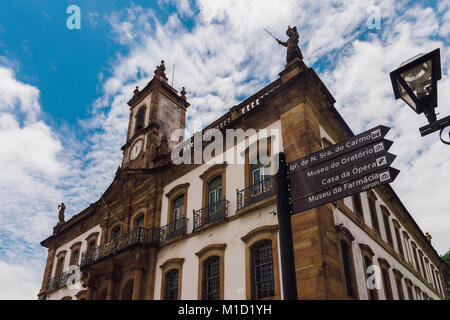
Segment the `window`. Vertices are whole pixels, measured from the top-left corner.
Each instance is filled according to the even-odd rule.
[[[353,256],[352,246],[353,236],[347,228],[341,225],[336,228],[338,232],[338,236],[340,240],[341,256],[345,280],[347,296],[351,298],[358,299],[358,290],[354,265]]]
[[[172,258],[163,263],[160,267],[162,272],[162,276],[160,296],[161,300],[181,300],[182,268],[184,262],[184,258]]]
[[[395,220],[394,221],[394,227],[396,239],[397,245],[399,252],[403,258],[405,258],[404,253],[401,236],[399,231],[400,227],[399,223]]]
[[[63,271],[64,263],[64,256],[59,258],[58,258],[55,272],[55,276],[59,276],[62,275]]]
[[[380,265],[383,284],[385,296],[386,300],[393,300],[393,296],[392,292],[391,283],[389,272],[390,265],[388,263],[385,259],[379,258],[378,260]]]
[[[208,204],[211,206],[215,204],[222,199],[222,177],[218,176],[211,181],[208,186]]]
[[[141,107],[138,112],[136,116],[136,126],[135,133],[140,130],[144,128],[145,117],[146,109],[145,107]]]
[[[78,262],[80,254],[81,242],[75,242],[77,243],[73,243],[70,248],[71,252],[70,260],[69,261],[69,265],[78,265]]]
[[[419,272],[420,270],[417,254],[417,247],[415,243],[413,242],[411,244],[412,246],[412,250],[415,263],[416,268]]]
[[[133,287],[134,283],[133,279],[129,279],[124,285],[122,289],[121,301],[122,300],[132,300],[133,291]]]
[[[138,215],[134,220],[134,224],[133,222],[134,229],[141,227],[144,227],[144,214],[142,214]]]
[[[173,269],[169,271],[168,271],[165,276],[165,292],[164,299],[167,300],[177,300],[178,298],[178,269]]]
[[[225,164],[217,164],[210,167],[203,173],[199,176],[203,181],[203,188],[202,207],[207,209],[209,215],[215,215],[216,212],[220,213],[224,205],[222,200],[224,200],[226,192],[226,168],[228,164],[224,163]]]
[[[252,230],[240,239],[245,243],[246,249],[246,299],[280,299],[280,281],[278,257],[278,225],[267,225]]]
[[[355,289],[352,279],[352,272],[351,267],[352,261],[350,261],[350,250],[351,250],[348,245],[345,241],[341,240],[340,243],[341,243],[341,247],[342,259],[344,271],[346,286],[347,294],[350,298],[355,296]]]
[[[203,262],[203,291],[202,298],[206,300],[216,300],[220,299],[220,257],[216,256],[212,256]]]
[[[74,249],[72,252],[72,256],[70,264],[73,265],[77,265],[78,263],[79,254],[79,250],[78,249]]]
[[[170,223],[175,222],[181,220],[184,216],[184,195],[181,195],[173,201],[171,218]]]
[[[368,194],[368,199],[370,215],[371,217],[372,227],[379,235],[380,231],[379,224],[377,215],[376,204],[376,199],[374,195],[372,194]]]
[[[399,300],[405,300],[403,289],[402,280],[403,276],[399,270],[395,269],[393,269],[395,280],[397,291],[397,295]]]
[[[92,240],[88,243],[87,250],[89,252],[90,252],[94,250],[96,246],[96,240]]]
[[[413,290],[412,289],[413,285],[411,280],[407,279],[405,279],[406,288],[407,288],[408,299],[410,300],[414,300]]]
[[[373,276],[373,273],[376,271],[372,269],[368,269],[373,265],[373,260],[374,253],[373,251],[368,245],[359,243],[363,260],[364,272],[366,279],[366,283],[367,281],[369,276]],[[376,286],[372,286],[374,287],[370,289],[368,285],[367,288],[368,298],[371,300],[378,300],[378,295],[377,291]],[[370,277],[374,280],[376,280],[376,277]],[[370,272],[369,271],[373,270],[373,272],[368,273]]]
[[[391,232],[389,216],[390,214],[387,208],[383,206],[381,206],[382,213],[385,230],[386,235],[388,243],[392,246],[393,246],[393,241]]]
[[[421,271],[423,277],[426,278],[426,273],[424,265],[423,254],[419,249],[419,255],[422,271],[422,273]]]
[[[120,233],[120,226],[117,226],[113,228],[111,232],[111,240],[114,240],[119,237]]]
[[[268,179],[270,176],[270,165],[265,165],[261,164],[259,157],[253,157],[249,163],[250,167],[252,188],[251,193],[252,196],[257,196],[264,193],[270,189],[270,182]]]
[[[417,300],[422,300],[422,293],[421,289],[417,286],[414,287],[415,289]]]
[[[355,194],[352,196],[353,204],[353,208],[355,213],[361,216],[363,215],[363,213],[361,201],[360,194]]]
[[[274,294],[273,268],[272,245],[270,240],[266,240],[256,244],[251,248],[252,264],[252,298],[263,298],[275,295]]]

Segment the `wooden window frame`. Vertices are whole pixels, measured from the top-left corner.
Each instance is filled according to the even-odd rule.
[[[389,219],[390,214],[389,210],[383,205],[380,205],[380,207],[383,219],[384,229],[385,230],[387,243],[392,247],[394,247],[392,232],[390,224],[390,217]]]
[[[411,241],[412,252],[413,252],[414,263],[417,271],[420,273],[421,271],[419,263],[417,247],[416,243],[413,241]]]
[[[403,245],[403,241],[402,239],[400,229],[401,231],[401,227],[399,223],[396,219],[393,219],[394,233],[396,238],[397,248],[400,255],[403,259],[404,260],[406,261],[405,256]]]
[[[210,181],[219,176],[223,177],[222,178],[222,200],[226,198],[226,169],[228,165],[226,162],[222,164],[216,164],[212,166],[203,172],[199,177],[203,180],[202,193],[202,208],[205,208],[208,204],[208,186]]]
[[[56,256],[56,263],[54,272],[54,276],[57,276],[64,273],[65,261],[67,250],[60,250]],[[58,263],[61,259],[62,263],[61,270],[58,270]],[[61,272],[58,272],[59,271]]]
[[[78,267],[81,255],[81,242],[77,242],[71,245],[73,246],[70,247],[71,253],[70,255],[69,266],[73,265],[77,265]],[[72,263],[74,256],[74,251],[77,250],[78,250],[78,255],[77,260],[74,264]]]
[[[414,292],[415,290],[417,300],[423,300],[422,291],[416,284],[414,287]]]
[[[118,222],[114,224],[113,224],[110,229],[109,234],[109,241],[115,240],[112,237],[113,231],[118,228],[119,230],[118,236],[120,236],[122,233],[122,224]]]
[[[218,244],[212,244],[207,246],[195,253],[198,258],[198,288],[197,297],[200,301],[204,299],[203,294],[204,269],[204,262],[209,258],[214,256],[218,256],[220,260],[220,300],[224,300],[224,280],[225,272],[224,274],[225,261],[224,256],[225,258],[225,250],[227,245],[223,243]]]
[[[269,225],[265,226],[259,227],[249,232],[240,239],[245,243],[245,263],[246,285],[246,300],[252,300],[252,274],[251,249],[253,245],[263,240],[272,240],[272,255],[273,265],[274,287],[274,296],[263,298],[257,300],[275,300],[281,298],[280,287],[279,255],[278,254],[278,225]]]
[[[366,264],[366,259],[370,260],[371,264],[373,265],[374,263],[373,258],[375,255],[372,249],[367,244],[359,243],[360,250],[362,258],[362,264],[364,268],[363,272],[365,276],[366,288],[368,296],[368,300],[379,300],[378,289],[369,289],[367,285],[368,276],[367,275],[367,270],[368,266]],[[372,290],[374,298],[375,299],[371,299],[371,290]]]
[[[173,204],[175,200],[182,196],[184,196],[184,200],[183,217],[187,219],[187,207],[188,195],[188,191],[190,184],[188,183],[184,183],[186,184],[180,184],[175,186],[168,192],[165,195],[168,200],[167,225],[168,224],[172,222],[173,212]]]
[[[385,258],[378,258],[379,265],[381,270],[382,281],[386,300],[393,300],[394,298],[392,288],[392,283],[390,274],[389,269],[390,269],[390,265]],[[387,282],[386,282],[384,277],[383,272],[387,272]]]
[[[409,241],[410,238],[406,230],[403,230],[402,232],[405,245],[406,253],[408,262],[412,261],[413,257],[411,255]]]
[[[397,290],[397,295],[399,300],[405,300],[405,296],[403,288],[403,283],[402,278],[403,280],[403,275],[399,270],[394,268],[393,271],[395,282]]]
[[[357,193],[351,196],[352,199],[353,211],[355,213],[356,217],[359,217],[363,219],[364,214],[363,212],[362,201],[360,193]],[[359,199],[359,202],[360,210],[357,210],[355,202],[355,197]]]
[[[177,300],[181,300],[182,282],[182,276],[183,264],[185,260],[184,258],[172,258],[167,260],[162,264],[160,265],[162,277],[161,282],[160,300],[165,300],[165,287],[166,273],[171,270],[176,269],[178,270],[178,293],[177,291],[178,296]]]
[[[146,216],[144,211],[138,211],[138,212],[134,214],[131,220],[132,222],[132,226],[131,230],[134,230],[136,227],[136,223],[138,218],[142,217],[143,219],[143,223],[142,227],[145,228],[146,224]]]
[[[270,160],[271,160],[269,166],[269,170],[272,171],[272,163],[273,165],[272,156],[272,136],[270,136],[266,138],[259,139],[251,144],[244,150],[245,154],[245,188],[249,188],[253,185],[252,181],[253,179],[251,170],[250,157],[250,147],[254,148],[254,145],[257,144],[256,147],[256,151],[259,157],[260,143],[260,141],[265,139],[267,141],[267,145],[263,147],[267,151],[267,155]],[[253,153],[252,156],[253,158]]]
[[[348,247],[349,251],[349,254],[348,258],[350,263],[349,268],[350,266],[350,282],[352,283],[354,296],[348,296],[346,287],[346,293],[348,298],[358,300],[359,298],[359,293],[357,281],[355,268],[354,261],[353,249],[352,244],[355,239],[349,230],[345,227],[341,225],[336,228],[338,233],[338,238],[339,242],[344,241]],[[339,249],[344,276],[344,282],[346,286],[346,281],[345,268],[343,264],[343,259],[342,250],[340,244]]]
[[[421,273],[423,278],[426,279],[427,275],[426,277],[426,272],[424,264],[424,256],[423,252],[419,249],[418,250],[419,259],[421,266],[421,271],[422,271]]]
[[[88,251],[89,245],[90,242],[95,241],[95,245],[94,249],[98,244],[99,232],[94,232],[90,234],[85,238],[86,242],[86,251]]]
[[[377,198],[375,194],[371,191],[367,192],[367,198],[370,216],[372,228],[377,235],[381,236],[380,226],[377,209]],[[373,211],[371,208],[371,202],[373,202]]]
[[[405,284],[407,289],[406,291],[408,295],[408,299],[411,300],[415,300],[414,295],[413,284],[411,280],[407,278],[405,278]]]

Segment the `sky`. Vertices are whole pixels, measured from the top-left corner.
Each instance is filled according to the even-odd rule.
[[[112,181],[122,156],[120,148],[125,143],[129,112],[127,104],[137,84],[141,89],[151,80],[155,68],[164,58],[169,82],[178,90],[185,86],[190,104],[187,114],[188,127],[196,120],[207,124],[278,77],[285,64],[285,48],[280,46],[262,28],[267,29],[283,41],[288,24],[297,27],[305,63],[314,69],[336,99],[336,107],[355,134],[381,124],[393,127],[386,137],[395,142],[390,151],[398,156],[393,166],[402,171],[392,186],[423,232],[430,232],[435,249],[441,254],[450,249],[450,208],[448,204],[450,185],[450,148],[439,141],[438,133],[421,138],[418,129],[427,123],[424,116],[418,116],[401,101],[394,100],[389,74],[404,61],[418,54],[441,48],[442,79],[438,85],[440,118],[450,114],[450,1],[281,0],[214,1],[200,0],[110,1],[16,0],[0,2],[0,191],[0,299],[36,299],[41,284],[47,253],[38,243],[51,234],[57,219],[57,203],[66,203],[66,220],[97,200]],[[66,12],[70,5],[80,6],[81,29],[68,29],[66,21],[72,15]],[[381,24],[373,23],[378,16]],[[176,73],[172,79],[173,64]]]

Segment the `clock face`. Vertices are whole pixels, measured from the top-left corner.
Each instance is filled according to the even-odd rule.
[[[143,140],[141,139],[137,139],[139,140],[135,141],[131,148],[130,152],[130,156],[129,156],[131,161],[135,160],[139,155],[141,152],[143,145]]]

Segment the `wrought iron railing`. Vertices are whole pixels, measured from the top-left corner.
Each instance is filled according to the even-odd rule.
[[[271,197],[275,195],[274,181],[274,177],[269,177],[249,187],[239,191],[237,191],[237,211],[258,202]]]
[[[221,221],[226,220],[228,215],[228,205],[229,201],[224,199],[215,203],[203,208],[193,212],[194,221],[193,226],[193,231],[197,230],[202,227]]]
[[[47,291],[51,291],[56,290],[67,285],[67,282],[70,276],[72,276],[75,272],[75,270],[71,271],[68,271],[55,276],[54,277],[49,279],[47,283]],[[81,274],[81,279],[84,279],[86,276],[86,274],[82,273]]]
[[[186,234],[187,230],[187,226],[188,220],[187,218],[181,218],[176,220],[171,223],[166,225],[161,228],[162,232],[162,241],[165,242],[175,238],[182,235]]]
[[[139,227],[131,231],[118,237],[103,245],[97,247],[92,250],[84,252],[82,255],[81,264],[82,268],[84,266],[90,265],[105,257],[114,255],[125,249],[129,247],[137,244],[148,245],[152,245],[157,246],[161,242],[162,238],[162,229],[156,228],[146,229],[142,227]]]

